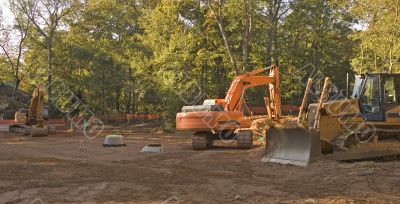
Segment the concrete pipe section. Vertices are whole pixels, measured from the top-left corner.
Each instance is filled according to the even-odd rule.
[[[126,143],[125,145],[124,140],[122,135],[108,135],[107,137],[106,135],[105,141],[103,145],[103,147],[115,147],[126,146]]]

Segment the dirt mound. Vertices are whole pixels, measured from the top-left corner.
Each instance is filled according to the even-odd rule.
[[[266,131],[270,128],[273,127],[277,127],[281,128],[284,127],[288,128],[297,127],[297,118],[293,116],[285,116],[283,117],[277,121],[266,117],[254,119],[252,122],[250,129],[253,131],[254,138],[259,141],[265,142]]]

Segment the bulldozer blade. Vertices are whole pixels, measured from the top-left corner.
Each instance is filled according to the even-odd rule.
[[[272,128],[267,131],[267,142],[266,155],[262,159],[263,162],[271,162],[285,164],[289,164],[301,166],[306,166],[310,163],[321,157],[321,151],[319,134],[318,130],[314,129],[309,129],[297,127],[295,128]]]

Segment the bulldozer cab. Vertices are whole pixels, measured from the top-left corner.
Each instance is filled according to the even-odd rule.
[[[354,82],[353,97],[354,97],[359,99],[361,111],[366,121],[385,121],[385,111],[400,105],[400,74],[365,74],[365,75],[356,77],[355,84]]]

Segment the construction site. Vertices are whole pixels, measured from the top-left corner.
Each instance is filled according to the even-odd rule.
[[[89,203],[278,203],[338,204],[359,203],[400,203],[400,23],[400,1],[370,0],[345,1],[295,0],[250,0],[246,1],[226,0],[143,0],[127,1],[105,0],[0,0],[0,204]]]
[[[107,127],[107,132],[122,128],[127,146],[116,149],[103,148],[104,137],[80,145],[81,135],[62,131],[49,137],[30,138],[1,132],[1,189],[1,203],[29,203],[36,200],[45,203],[396,203],[399,199],[399,162],[386,161],[339,162],[327,160],[320,160],[306,167],[292,166],[259,162],[265,152],[265,146],[256,144],[252,150],[239,150],[233,146],[214,147],[206,151],[193,151],[191,147],[191,135],[159,134],[152,132],[153,124],[130,126],[128,131],[125,126]],[[150,143],[161,143],[166,151],[162,153],[140,153],[143,147]]]
[[[396,105],[385,113],[387,119],[377,123],[352,113],[363,113],[358,104],[360,96],[353,95],[351,99],[329,101],[330,79],[326,77],[319,102],[307,105],[312,83],[312,77],[308,81],[298,117],[281,115],[278,67],[272,66],[239,76],[234,79],[225,99],[205,100],[203,105],[184,106],[176,118],[176,132],[164,133],[157,122],[119,122],[115,124],[102,124],[84,119],[83,129],[79,129],[77,117],[68,121],[49,119],[44,102],[44,87],[40,86],[34,91],[29,108],[16,112],[14,121],[2,121],[0,138],[1,154],[1,191],[0,198],[2,203],[69,203],[73,202],[94,203],[220,203],[225,202],[256,203],[395,203],[400,200],[399,188],[400,174],[399,168],[400,142],[396,130],[397,121],[391,121],[391,113],[399,110],[400,105]],[[267,115],[245,116],[245,109],[236,109],[246,103],[240,95],[244,89],[269,84],[270,97],[265,98]],[[362,77],[357,93],[364,94],[370,78],[395,79],[393,84],[397,85],[400,75],[369,74]],[[342,111],[350,117],[332,117],[341,113],[331,111]]]

